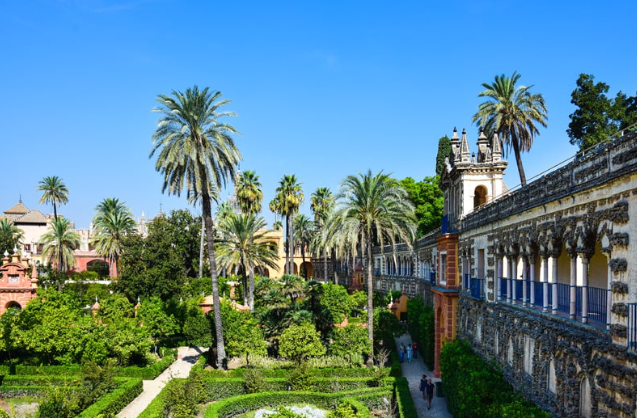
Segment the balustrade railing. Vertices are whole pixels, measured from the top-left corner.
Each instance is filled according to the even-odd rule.
[[[557,311],[568,314],[570,311],[570,286],[567,284],[557,283],[557,296],[558,300],[557,307]]]
[[[524,282],[521,280],[512,280],[514,281],[515,289],[515,301],[522,302],[523,302],[523,288]]]
[[[474,278],[470,278],[470,294],[473,298],[481,300],[484,299],[484,285],[485,279]]]
[[[597,322],[601,324],[608,324],[607,312],[608,306],[608,294],[609,290],[595,287],[588,287],[588,319],[591,321]]]
[[[540,282],[531,282],[531,284],[533,291],[533,298],[530,302],[535,306],[542,307],[543,305],[544,287],[543,288],[544,283]]]
[[[507,297],[507,289],[508,279],[500,276],[499,281],[499,295],[502,300],[505,300]]]

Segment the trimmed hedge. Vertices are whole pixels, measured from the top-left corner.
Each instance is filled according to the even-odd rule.
[[[140,378],[144,380],[153,380],[159,376],[164,371],[176,360],[176,350],[171,350],[169,354],[167,354],[159,361],[149,366],[145,367],[131,366],[118,369],[118,376],[136,378]]]
[[[29,365],[16,365],[14,371],[10,374],[15,375],[30,375],[28,376],[42,375],[72,376],[81,374],[81,365],[41,365],[37,366]]]
[[[139,378],[115,378],[118,380],[123,380],[122,384],[110,393],[102,397],[93,404],[84,410],[77,418],[90,418],[100,416],[113,416],[120,412],[124,408],[143,391],[143,381]]]
[[[265,407],[276,407],[300,403],[305,403],[312,404],[325,409],[334,409],[340,401],[348,402],[356,411],[364,417],[369,417],[369,409],[361,402],[354,399],[361,391],[351,392],[341,392],[330,394],[311,392],[295,392],[285,391],[283,392],[267,392],[237,396],[219,401],[209,406],[204,413],[204,418],[226,418],[250,411],[259,409]],[[371,388],[371,391],[378,391],[378,388]]]
[[[6,376],[0,376],[1,387],[14,386],[33,386],[31,385],[39,386],[65,384],[77,385],[79,382],[79,377],[74,375],[60,375],[62,376],[54,375],[8,375]]]
[[[311,371],[312,376],[316,377],[335,378],[358,378],[369,377],[371,373],[370,368],[349,368],[345,369],[331,368],[312,368]],[[224,371],[226,370],[204,370],[207,376],[207,377],[230,378],[242,378],[248,369],[244,368],[239,368],[239,369]],[[288,378],[295,369],[259,369],[265,378]],[[396,360],[398,363],[398,368],[400,371],[400,364],[396,356]],[[198,365],[197,363],[193,368],[193,371]]]
[[[512,387],[504,380],[501,373],[496,366],[473,352],[468,342],[459,339],[452,343],[450,342],[444,344],[440,357],[440,365],[449,412],[456,418],[467,418],[474,417],[497,418],[504,416],[511,418],[550,418],[549,414],[523,398],[521,394],[513,391]]]
[[[398,377],[395,382],[395,386],[396,402],[398,411],[398,416],[401,418],[409,418],[418,416],[416,408],[412,397],[410,391],[409,387],[409,383],[406,378],[402,377]]]

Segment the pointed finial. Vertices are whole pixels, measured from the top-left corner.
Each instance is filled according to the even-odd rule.
[[[139,305],[140,301],[140,296],[138,296],[137,298],[137,302]]]
[[[99,296],[95,295],[95,303],[98,303],[98,297]]]
[[[19,203],[22,203],[21,194],[20,192],[19,199]]]

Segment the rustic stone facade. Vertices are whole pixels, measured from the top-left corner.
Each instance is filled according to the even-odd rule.
[[[29,301],[35,298],[37,289],[37,270],[32,262],[30,266],[28,261],[20,259],[19,255],[15,253],[10,257],[5,253],[0,270],[0,315],[4,314],[8,308],[12,308],[23,309]]]
[[[579,155],[570,163],[517,190],[499,196],[496,190],[507,190],[500,183],[506,165],[481,137],[478,141],[481,158],[470,159],[465,132],[461,141],[457,138],[441,181],[445,196],[445,218],[443,228],[418,241],[413,250],[400,246],[375,251],[377,289],[392,290],[399,284],[411,295],[423,295],[428,302],[433,299],[436,316],[436,360],[439,353],[440,343],[456,335],[470,341],[475,351],[499,364],[510,383],[557,417],[635,417],[637,411],[637,247],[631,245],[631,236],[637,234],[637,190],[637,134],[629,133],[585,155]],[[403,269],[392,269],[391,259],[401,260]],[[455,244],[448,238],[455,236]]]

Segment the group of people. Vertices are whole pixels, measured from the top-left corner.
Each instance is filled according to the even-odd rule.
[[[427,408],[430,409],[432,400],[434,395],[435,385],[432,381],[431,378],[427,378],[427,376],[423,374],[422,379],[421,377],[419,389],[422,393],[423,397],[427,402]]]
[[[401,343],[399,351],[400,361],[402,363],[406,361],[411,364],[412,357],[417,359],[417,350],[418,348],[416,343],[411,344],[411,343],[406,346],[402,343]]]

